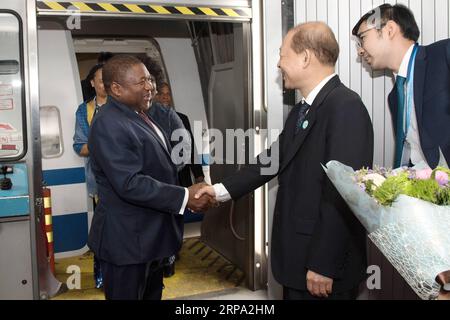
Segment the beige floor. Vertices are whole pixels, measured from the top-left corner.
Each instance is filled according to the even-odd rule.
[[[163,292],[163,299],[180,299],[203,295],[215,295],[226,294],[234,289],[245,290],[242,286],[245,282],[245,277],[242,271],[238,269],[228,261],[198,240],[198,238],[186,239],[180,252],[180,258],[176,263],[176,272],[174,276],[164,279],[165,289]],[[87,253],[79,257],[67,258],[57,260],[55,266],[57,278],[64,284],[69,276],[66,272],[68,266],[73,265],[79,266],[81,270],[81,290],[69,290],[53,298],[55,300],[104,300],[104,295],[102,291],[95,288],[92,271],[92,263],[93,258],[92,253]]]

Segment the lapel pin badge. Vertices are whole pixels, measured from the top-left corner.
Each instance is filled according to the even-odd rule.
[[[308,127],[309,123],[308,120],[305,120],[302,125],[302,127],[304,130]]]

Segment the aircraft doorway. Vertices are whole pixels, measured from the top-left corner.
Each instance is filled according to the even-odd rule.
[[[216,162],[209,165],[208,160],[213,158],[209,152],[209,138],[207,129],[219,129],[225,138],[226,129],[241,129],[246,130],[255,126],[255,120],[252,99],[251,62],[251,27],[249,21],[224,21],[223,17],[191,20],[181,19],[162,19],[158,17],[131,17],[118,13],[105,16],[96,16],[92,14],[81,14],[79,29],[67,30],[67,16],[63,14],[48,14],[43,9],[38,16],[40,53],[40,96],[41,106],[58,106],[60,118],[62,151],[61,156],[43,159],[44,178],[46,172],[69,169],[73,172],[81,169],[84,163],[72,150],[72,140],[75,110],[82,99],[79,83],[86,73],[86,65],[95,62],[95,56],[100,52],[126,53],[151,56],[160,62],[164,71],[164,78],[171,86],[174,105],[178,111],[188,115],[193,130],[196,122],[201,123],[200,141],[195,141],[203,158],[203,168],[206,180],[215,183],[237,170],[238,165],[216,157]],[[254,290],[265,286],[265,257],[255,258],[255,241],[265,243],[264,233],[255,240],[255,219],[254,196],[250,195],[236,202],[226,204],[219,208],[212,209],[204,215],[203,221],[185,224],[186,236],[197,236],[203,244],[217,253],[239,271],[239,280],[244,275],[246,287]],[[73,192],[83,186],[84,180],[74,180],[49,186],[54,189],[55,245],[61,240],[59,258],[85,254],[87,250],[85,244],[92,214],[92,206],[85,191]],[[77,234],[67,226],[76,220],[82,235]],[[66,50],[54,52],[57,40]],[[84,201],[69,199],[76,194],[83,197]],[[248,147],[248,140],[246,146],[237,146],[235,154]],[[54,102],[55,88],[59,88],[58,93],[66,96],[59,96]],[[78,237],[77,241],[67,244],[62,242]],[[65,63],[65,69],[59,69],[57,65]],[[72,232],[72,236],[64,236],[64,232]],[[159,50],[159,59],[153,48]],[[259,210],[257,214],[262,215],[264,210]],[[70,168],[63,167],[70,162]],[[48,49],[44,44],[48,40]]]

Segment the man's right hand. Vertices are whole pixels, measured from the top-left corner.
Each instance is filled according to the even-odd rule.
[[[203,193],[199,195],[199,192],[205,188],[209,187],[213,189],[213,187],[205,183],[199,183],[193,185],[188,188],[189,193],[189,197],[188,201],[187,206],[190,210],[194,212],[198,212],[205,211],[211,207],[215,207],[219,204],[215,199],[215,195],[213,196],[207,193]]]

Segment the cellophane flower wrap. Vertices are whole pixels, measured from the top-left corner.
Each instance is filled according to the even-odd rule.
[[[447,168],[439,167],[434,170],[428,169],[400,168],[392,171],[381,168],[373,170],[362,169],[355,172],[352,168],[337,161],[331,161],[323,168],[338,191],[368,232],[368,236],[417,294],[421,299],[435,299],[439,294],[441,286],[436,280],[437,275],[442,272],[450,270],[450,189],[449,180],[450,172]]]

